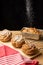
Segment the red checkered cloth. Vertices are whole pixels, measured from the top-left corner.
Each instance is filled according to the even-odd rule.
[[[38,61],[34,60],[31,60],[22,56],[19,52],[5,45],[0,45],[0,65],[38,65]]]

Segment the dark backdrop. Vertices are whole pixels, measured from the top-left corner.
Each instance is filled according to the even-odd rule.
[[[1,0],[0,3],[0,11],[1,9],[0,15],[1,19],[0,17],[0,30],[5,28],[15,30],[13,29],[17,30],[20,29],[25,26],[31,27],[30,26],[31,21],[30,23],[29,21],[29,17],[27,20],[26,9],[26,0]],[[39,28],[43,29],[43,5],[42,0],[32,0],[32,6],[34,14],[34,16],[32,24],[33,27]],[[28,24],[26,23],[29,22]]]
[[[33,0],[33,5],[34,17],[34,25],[35,27],[43,29],[43,1],[42,3],[43,0]]]

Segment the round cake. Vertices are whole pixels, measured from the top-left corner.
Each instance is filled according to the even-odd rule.
[[[33,55],[37,53],[38,52],[38,48],[35,48],[37,47],[33,44],[29,44],[25,43],[22,47],[23,48],[21,48],[24,53],[28,55]]]
[[[22,46],[25,42],[22,36],[23,35],[15,35],[11,40],[11,42],[14,47],[18,48],[22,47]]]
[[[9,30],[5,29],[1,31],[0,34],[0,41],[6,42],[10,40],[12,36],[12,34]]]

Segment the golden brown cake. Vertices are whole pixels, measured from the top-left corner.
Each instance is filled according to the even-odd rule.
[[[40,33],[39,29],[34,28],[30,28],[24,27],[26,28],[23,28],[21,32],[22,32],[23,37],[30,39],[37,40],[39,40],[41,35],[41,31]]]
[[[1,31],[0,34],[0,41],[6,42],[10,40],[12,36],[12,34],[9,30],[5,29]]]
[[[25,42],[22,36],[23,35],[15,35],[11,40],[11,42],[14,47],[18,48],[22,47],[22,46]]]
[[[37,53],[38,51],[38,50],[34,44],[24,44],[21,49],[22,49],[23,52],[28,55],[33,55]]]
[[[34,28],[26,28],[22,31],[24,32],[28,32],[34,34],[40,34],[40,31],[38,29]]]
[[[24,32],[28,32],[28,28],[25,28],[21,31]]]

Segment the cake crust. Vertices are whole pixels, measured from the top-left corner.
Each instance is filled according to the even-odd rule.
[[[26,43],[21,47],[23,48],[21,48],[24,53],[28,55],[36,55],[34,54],[38,53],[38,48],[35,48],[37,47],[33,44],[26,44]]]
[[[9,30],[5,29],[1,31],[0,34],[0,41],[5,42],[9,41],[11,39],[12,35],[12,34]]]
[[[22,46],[25,42],[22,36],[23,35],[15,35],[11,40],[11,42],[14,47],[18,48],[22,47]]]

